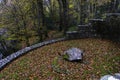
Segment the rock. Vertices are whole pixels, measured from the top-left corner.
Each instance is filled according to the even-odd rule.
[[[68,60],[71,61],[76,61],[84,59],[83,58],[83,51],[77,48],[72,48],[64,52],[64,56],[63,57]]]
[[[120,73],[115,73],[114,77],[119,79],[120,80]]]
[[[111,76],[107,79],[110,80],[120,80],[120,79],[115,78],[114,76]]]
[[[111,75],[106,75],[100,78],[102,79],[99,80],[108,80],[109,77],[111,77]]]
[[[99,80],[120,80],[120,73],[116,73],[113,75],[106,75],[100,78],[102,79]]]

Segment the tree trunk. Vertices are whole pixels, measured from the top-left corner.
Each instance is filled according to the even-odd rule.
[[[37,0],[37,4],[38,12],[38,32],[37,30],[39,37],[39,41],[43,41],[43,35],[46,37],[48,37],[47,29],[45,25],[45,18],[43,4],[43,0]],[[43,29],[44,29],[44,30],[43,31]]]
[[[27,46],[30,46],[28,34],[26,26],[26,22],[24,17],[26,16],[21,15],[23,23],[24,30],[26,30],[24,32],[25,36],[24,34],[25,38],[25,41]]]
[[[37,30],[38,28],[37,32],[39,37],[39,41],[43,41],[43,36],[42,31],[43,23],[41,26],[42,21],[41,23],[41,19],[42,17],[41,16],[43,15],[41,11],[43,10],[41,10],[42,2],[41,1],[43,0],[37,0],[37,4],[38,12],[37,16],[38,14],[37,18],[38,24]]]
[[[59,19],[60,17],[59,24],[59,31],[62,31],[63,29],[63,6],[62,8],[63,5],[61,0],[58,0],[59,6]]]
[[[64,19],[63,18],[64,22],[64,34],[66,34],[66,30],[67,31],[69,26],[68,13],[69,5],[68,0],[62,0],[63,7],[63,11]]]

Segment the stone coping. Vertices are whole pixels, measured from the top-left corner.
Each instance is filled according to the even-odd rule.
[[[78,27],[89,27],[89,24],[85,24],[87,25],[78,25]]]
[[[78,33],[78,31],[67,31],[66,34]]]
[[[103,19],[89,19],[90,23],[92,21],[99,21],[103,22],[105,20]]]
[[[58,38],[60,39],[55,39],[42,42],[31,46],[27,47],[12,54],[3,59],[0,60],[0,70],[1,70],[8,64],[14,60],[27,53],[28,52],[37,48],[39,48],[43,46],[57,42],[66,40],[66,38]]]
[[[108,13],[105,15],[109,17],[110,16],[120,16],[120,13]]]

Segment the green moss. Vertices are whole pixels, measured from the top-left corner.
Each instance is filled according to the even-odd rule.
[[[77,30],[77,26],[73,26],[69,28],[68,31],[76,31]]]
[[[63,58],[67,60],[69,59],[69,57],[66,53],[64,56],[63,54]]]

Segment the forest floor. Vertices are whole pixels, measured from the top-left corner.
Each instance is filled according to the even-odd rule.
[[[90,39],[81,39],[73,40],[58,42],[53,44],[47,45],[32,51],[21,57],[15,60],[5,67],[0,73],[0,80],[99,80],[101,76],[108,74],[112,74],[120,72],[120,48],[119,44],[108,40],[94,39],[88,38]],[[73,47],[76,47],[81,49],[85,51],[84,56],[83,63],[77,62],[70,62],[65,60],[61,58],[59,54],[63,54],[65,50],[66,50]]]

